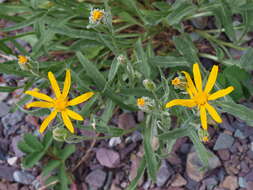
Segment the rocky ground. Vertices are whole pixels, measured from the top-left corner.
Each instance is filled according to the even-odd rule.
[[[181,138],[177,140],[170,155],[162,161],[162,164],[157,176],[157,183],[153,184],[148,179],[146,174],[139,183],[138,190],[253,190],[253,127],[249,127],[243,122],[229,115],[223,115],[223,123],[216,128],[210,127],[209,132],[211,134],[210,141],[205,145],[215,156],[209,162],[210,169],[207,171],[200,170],[202,165],[197,156],[192,144],[188,138]],[[71,190],[94,190],[98,189],[111,190],[124,190],[134,178],[136,175],[140,160],[143,155],[142,135],[137,131],[132,134],[119,138],[114,138],[107,140],[80,143],[78,146],[80,151],[78,151],[73,155],[68,163],[69,168],[73,168],[84,155],[86,156],[85,161],[73,172],[77,183],[72,185]],[[28,133],[39,135],[38,130],[41,120],[37,118],[18,111],[11,113],[8,112],[14,104],[22,97],[22,91],[17,90],[12,93],[0,93],[0,190],[28,190],[39,189],[43,181],[40,175],[41,170],[39,164],[35,167],[25,171],[21,166],[21,160],[24,155],[17,147],[17,144],[23,134]],[[136,113],[123,113],[116,115],[112,122],[122,128],[127,128],[132,127],[143,119],[143,112]],[[24,83],[23,79],[10,75],[2,75],[0,72],[0,86],[20,86]],[[96,134],[84,130],[80,133],[87,136],[95,136]],[[0,19],[0,26],[4,25],[5,27],[10,24]],[[29,46],[22,41],[17,41],[23,45],[29,50]],[[241,53],[234,51],[233,56],[240,57]],[[252,104],[248,104],[249,107],[253,108]],[[10,44],[11,49],[15,47]],[[5,61],[0,58],[0,62]]]
[[[201,163],[198,159],[195,151],[189,139],[185,137],[177,140],[173,148],[173,152],[163,161],[157,177],[157,183],[152,185],[145,174],[139,184],[138,190],[236,190],[253,190],[253,128],[248,126],[243,122],[229,115],[223,115],[223,123],[216,128],[210,127],[211,140],[205,146],[217,156],[211,158],[209,164],[211,168],[207,171],[200,171]],[[93,142],[79,143],[79,151],[73,155],[68,165],[73,168],[85,153],[89,150],[84,163],[74,171],[77,183],[72,185],[72,190],[81,189],[81,190],[92,189],[99,189],[124,190],[136,175],[140,160],[143,154],[142,135],[138,131],[122,138],[115,138]],[[37,130],[40,122],[38,118],[25,114],[19,111],[13,113],[9,113],[10,108],[22,95],[19,89],[11,93],[0,93],[0,182],[0,190],[21,190],[38,189],[42,180],[40,176],[40,166],[27,170],[22,169],[21,164],[23,153],[18,150],[17,143],[21,138],[22,134],[31,132],[36,135],[39,135]],[[116,116],[113,122],[120,127],[127,128],[134,125],[143,119],[143,113],[123,113]],[[20,79],[9,75],[0,75],[0,85],[20,85],[24,82]],[[81,131],[82,134],[88,136],[95,136],[95,134],[87,131]],[[92,143],[94,146],[90,148]]]

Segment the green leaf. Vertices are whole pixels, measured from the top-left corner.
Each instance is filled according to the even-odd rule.
[[[193,143],[199,158],[203,164],[205,168],[207,168],[209,164],[208,165],[209,161],[209,158],[210,154],[205,147],[202,142],[201,142],[199,137],[194,128],[190,128],[192,129],[189,129],[189,131],[188,135]]]
[[[17,89],[21,88],[23,87],[18,87],[4,86],[0,86],[0,92],[12,92],[16,90]]]
[[[148,63],[149,61],[149,64],[157,67],[161,67],[168,68],[180,66],[189,66],[189,63],[185,60],[186,59],[182,57],[168,56],[157,56],[149,58]]]
[[[241,56],[239,63],[239,65],[238,66],[244,69],[249,72],[251,72],[253,69],[253,48],[248,48],[248,49],[245,54]]]
[[[186,17],[192,15],[196,12],[197,9],[196,6],[191,3],[191,1],[185,0],[179,0],[181,1],[176,1],[176,4],[175,2],[170,10],[171,12],[168,16],[168,23],[171,25],[175,25],[180,24],[181,21]]]
[[[42,175],[45,176],[46,176],[56,168],[60,166],[61,162],[60,160],[51,160],[44,166],[46,167],[43,167]]]
[[[76,54],[85,71],[87,72],[87,74],[93,81],[99,89],[101,92],[102,90],[103,95],[108,97],[111,99],[121,107],[121,108],[131,110],[136,110],[136,108],[125,104],[125,103],[122,102],[121,98],[116,95],[112,90],[110,87],[106,87],[106,81],[103,75],[99,71],[94,64],[91,63],[81,52],[77,52]]]
[[[38,22],[38,20],[44,18],[42,17],[45,13],[43,11],[42,13],[38,13],[38,14],[28,19],[26,19],[22,22],[10,27],[4,28],[3,31],[6,32],[15,30],[23,28],[27,26],[29,26],[36,22]]]
[[[200,62],[198,56],[197,57],[197,52],[198,52],[195,46],[191,40],[188,34],[185,34],[177,37],[174,37],[173,40],[175,44],[176,48],[180,53],[182,55],[183,55],[186,60],[187,61],[188,61],[190,67],[193,63]]]
[[[53,141],[53,136],[52,132],[48,130],[43,138],[42,143],[44,147],[44,151],[48,151],[47,150],[52,143]]]
[[[144,129],[144,145],[145,157],[147,169],[148,172],[150,177],[154,183],[156,180],[157,172],[157,168],[158,164],[151,144],[153,136],[152,135],[152,128],[150,124],[149,118],[150,116],[147,119],[147,123]]]
[[[159,139],[164,140],[171,140],[186,136],[188,136],[189,129],[187,128],[177,128],[179,129],[175,129],[171,131],[164,133],[158,136]]]
[[[244,106],[240,104],[233,103],[233,102],[215,101],[215,103],[214,104],[221,107],[222,108],[222,112],[225,112],[233,115],[239,118],[247,123],[248,125],[253,126],[253,110]]]
[[[108,83],[112,82],[116,75],[118,71],[120,64],[120,63],[117,59],[117,58],[116,56],[112,62],[108,76]]]
[[[10,74],[12,74],[18,76],[24,77],[33,76],[29,73],[24,71],[21,71],[18,65],[14,66],[8,65],[1,63],[0,65],[0,69],[1,73]],[[17,69],[18,67],[18,71]]]
[[[32,147],[33,149],[38,151],[43,150],[43,146],[36,137],[30,134],[25,134],[24,136],[24,140],[26,144]]]
[[[139,181],[143,175],[146,167],[146,162],[145,158],[142,158],[141,163],[140,161],[139,169],[138,167],[136,178],[135,176],[134,180],[132,180],[130,184],[127,188],[126,190],[136,190],[136,188],[138,184]]]
[[[31,153],[35,151],[32,147],[28,145],[23,141],[19,141],[18,143],[18,147],[22,152],[27,153]]]
[[[236,40],[235,33],[233,25],[233,21],[232,16],[233,18],[232,9],[228,1],[226,0],[219,1],[221,0],[219,0],[215,2],[217,3],[215,4],[219,5],[217,9],[216,7],[213,11],[216,17],[216,19],[220,21],[225,30],[225,32],[231,41],[235,41]]]
[[[24,158],[23,163],[23,164],[25,168],[29,168],[33,167],[36,163],[38,163],[40,159],[44,156],[44,152],[34,152],[30,154]]]
[[[65,166],[63,163],[60,168],[60,174],[59,172],[60,182],[60,188],[61,186],[60,190],[69,190],[68,186],[68,182],[69,182]]]
[[[138,64],[140,69],[139,69],[145,77],[149,79],[151,75],[151,71],[150,66],[147,60],[147,57],[142,46],[142,43],[140,38],[139,38],[135,46],[137,59],[138,60]]]
[[[58,155],[62,160],[66,160],[70,155],[74,153],[76,149],[74,144],[70,144],[66,145],[62,151],[61,150],[59,155]]]

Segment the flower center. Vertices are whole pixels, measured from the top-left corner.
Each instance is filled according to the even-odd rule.
[[[145,100],[142,98],[138,98],[137,101],[137,105],[143,107],[145,104]]]
[[[177,77],[172,80],[172,85],[176,85],[175,86],[180,84],[181,82],[179,78]]]
[[[28,60],[26,56],[19,55],[18,58],[18,62],[21,64],[25,64],[29,61]]]
[[[94,11],[93,12],[92,18],[94,21],[98,21],[99,20],[103,17],[104,13],[102,11],[96,10]]]
[[[204,92],[200,92],[194,97],[194,101],[197,103],[195,104],[202,105],[206,104],[208,99],[207,98],[207,94]]]
[[[59,98],[54,101],[54,105],[55,109],[59,111],[63,111],[67,106],[68,100],[67,98]]]

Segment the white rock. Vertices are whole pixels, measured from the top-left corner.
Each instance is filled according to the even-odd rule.
[[[7,159],[8,164],[12,166],[15,165],[16,161],[17,163],[18,157],[11,157]]]
[[[120,137],[112,137],[109,142],[109,147],[113,147],[121,143],[122,142]]]

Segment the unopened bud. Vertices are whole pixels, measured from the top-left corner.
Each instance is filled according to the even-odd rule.
[[[63,142],[65,141],[69,134],[68,130],[67,130],[64,128],[55,128],[53,131],[53,137],[56,141]]]
[[[156,88],[156,87],[155,83],[151,80],[149,79],[145,79],[144,81],[143,79],[143,84],[146,89],[150,91],[154,91]]]

